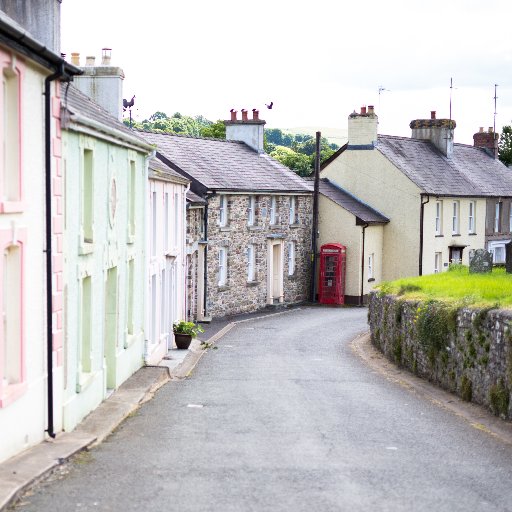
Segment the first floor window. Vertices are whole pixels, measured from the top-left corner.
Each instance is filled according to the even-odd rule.
[[[288,275],[292,276],[295,272],[295,241],[294,243],[293,241],[288,243]]]
[[[227,282],[227,248],[219,248],[218,275],[218,286],[225,286]]]
[[[219,220],[219,224],[222,228],[223,227],[227,226],[228,222],[228,199],[226,195],[220,195],[220,201]]]
[[[468,228],[468,232],[471,234],[475,233],[475,217],[476,203],[472,200],[469,204],[469,209]]]
[[[495,211],[494,228],[494,232],[498,232],[497,233],[501,231],[501,219],[502,203],[498,201],[495,205]]]
[[[247,280],[250,282],[255,281],[256,272],[255,271],[255,247],[253,244],[249,244],[247,248],[247,255],[248,269]]]
[[[256,204],[256,200],[255,196],[249,196],[248,215],[248,219],[247,224],[252,227],[255,223]]]
[[[277,222],[277,200],[276,196],[272,196],[270,200],[270,210],[269,214],[270,218],[270,224],[274,226]]]
[[[442,253],[440,252],[436,252],[435,255],[435,262],[434,273],[440,273],[442,270]]]
[[[453,201],[453,205],[452,224],[452,233],[455,234],[459,234],[459,202],[457,201]]]
[[[437,200],[436,205],[436,210],[435,227],[435,231],[436,235],[441,235],[442,233],[442,202]]]
[[[289,199],[289,224],[296,224],[297,222],[296,210],[297,208],[297,200],[296,196],[290,196]]]

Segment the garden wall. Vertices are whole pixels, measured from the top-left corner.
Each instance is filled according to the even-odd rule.
[[[484,405],[495,414],[507,419],[512,419],[512,402],[509,397],[512,386],[512,310],[457,308],[437,301],[413,302],[394,296],[383,296],[374,291],[370,296],[368,317],[373,345],[381,351],[392,361],[416,374],[456,394],[465,400]]]

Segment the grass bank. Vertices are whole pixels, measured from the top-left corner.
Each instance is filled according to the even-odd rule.
[[[409,300],[435,300],[456,303],[462,306],[489,307],[498,307],[506,309],[512,309],[512,274],[507,274],[503,268],[495,268],[492,273],[482,274],[469,273],[468,267],[457,265],[451,267],[449,271],[418,277],[400,279],[395,281],[382,283],[377,289],[384,294],[397,295]]]

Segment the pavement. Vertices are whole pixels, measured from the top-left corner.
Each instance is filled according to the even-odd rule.
[[[26,491],[46,477],[74,455],[100,443],[145,402],[151,399],[156,391],[169,381],[186,379],[205,352],[237,325],[263,317],[286,314],[287,310],[275,312],[273,310],[227,318],[203,325],[205,332],[193,341],[189,350],[171,350],[159,366],[143,367],[131,377],[93,412],[72,432],[59,434],[54,440],[49,439],[0,464],[0,511],[15,503]],[[390,381],[461,418],[476,430],[482,431],[512,446],[512,425],[490,415],[484,408],[461,401],[457,397],[438,388],[395,366],[370,344],[368,333],[354,338],[351,344],[352,351],[359,356],[370,369]],[[308,364],[316,365],[314,357]]]
[[[156,391],[169,381],[187,378],[206,350],[238,323],[270,315],[281,314],[289,309],[285,308],[277,312],[271,309],[253,313],[227,317],[207,323],[200,323],[205,332],[193,340],[188,350],[171,349],[158,366],[144,366],[128,379],[97,408],[88,415],[74,431],[57,434],[55,439],[49,438],[0,464],[0,512],[12,505],[31,487],[36,484],[74,455],[101,443],[129,416],[135,412],[142,404],[151,399]]]

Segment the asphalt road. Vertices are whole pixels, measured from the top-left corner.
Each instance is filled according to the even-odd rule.
[[[69,464],[16,507],[23,512],[126,511],[204,511],[227,512],[266,511],[432,511],[512,511],[512,447],[470,426],[467,422],[372,372],[351,350],[348,343],[366,328],[366,309],[327,309],[311,307],[240,324],[219,341],[217,350],[208,350],[189,379],[166,385],[102,445]]]

